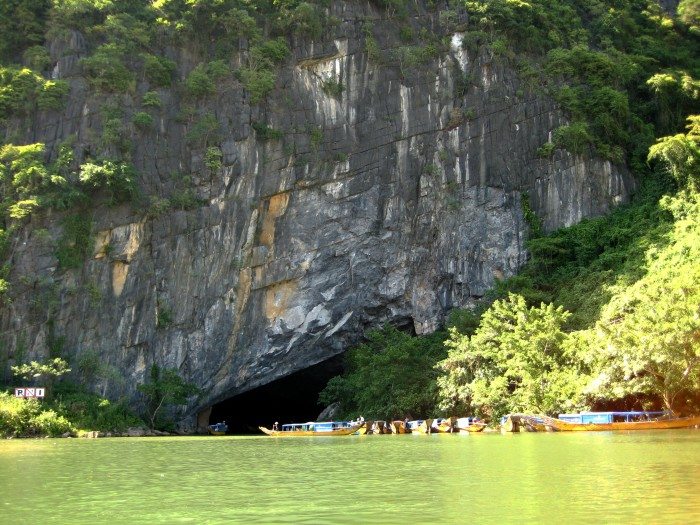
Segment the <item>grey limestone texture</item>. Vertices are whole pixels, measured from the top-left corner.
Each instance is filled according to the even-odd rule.
[[[234,76],[219,82],[216,95],[189,104],[179,88],[158,89],[163,106],[147,110],[154,116],[154,129],[141,131],[129,126],[142,94],[152,88],[142,79],[132,94],[110,96],[93,91],[82,76],[78,59],[87,53],[85,39],[76,32],[52,42],[53,76],[71,81],[71,96],[65,111],[39,113],[30,125],[18,123],[7,131],[21,134],[26,142],[44,142],[54,158],[60,142],[73,134],[79,159],[100,153],[104,103],[117,101],[133,143],[128,157],[138,171],[142,200],[172,197],[180,183],[174,173],[188,176],[200,205],[153,214],[148,204],[111,206],[97,202],[91,211],[95,249],[80,269],[60,270],[54,247],[62,232],[61,212],[36,214],[20,231],[11,251],[13,301],[0,311],[0,334],[5,370],[19,359],[42,358],[57,340],[74,364],[91,352],[110,373],[94,374],[93,387],[109,396],[138,397],[135,386],[146,378],[150,364],[177,368],[184,378],[200,386],[205,394],[181,411],[182,422],[191,424],[197,412],[219,401],[338,355],[360,340],[366,330],[389,322],[427,334],[440,326],[450,308],[471,306],[498,279],[514,275],[526,260],[527,227],[520,200],[524,193],[547,231],[607,212],[628,199],[636,184],[626,169],[590,154],[577,156],[561,151],[544,160],[536,152],[567,119],[553,101],[520,80],[515,69],[485,49],[469,53],[461,47],[461,33],[453,33],[448,51],[412,71],[370,61],[365,51],[363,24],[370,17],[380,48],[391,47],[394,22],[363,2],[333,2],[332,14],[341,21],[319,41],[291,40],[293,54],[280,69],[274,92],[256,105]],[[216,138],[200,144],[187,138],[199,117],[211,113],[220,126]],[[177,63],[180,81],[197,63],[196,55],[185,46],[166,50]],[[222,167],[213,171],[204,164],[205,147],[215,145],[222,151]],[[251,124],[261,122],[281,132],[281,138],[263,141]],[[343,84],[343,92],[329,96],[322,87],[329,78]],[[234,70],[245,59],[245,46],[229,58]],[[455,95],[457,78],[470,80],[467,88]]]

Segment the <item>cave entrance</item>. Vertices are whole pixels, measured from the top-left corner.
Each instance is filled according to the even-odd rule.
[[[325,407],[318,404],[318,395],[325,387],[329,379],[343,372],[343,359],[340,355],[270,383],[227,399],[213,406],[209,418],[210,424],[226,420],[229,434],[259,434],[258,425],[270,428],[276,420],[281,425],[286,423],[314,421]]]

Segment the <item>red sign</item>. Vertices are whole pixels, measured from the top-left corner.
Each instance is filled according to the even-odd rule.
[[[41,398],[45,397],[45,388],[15,388],[15,397],[28,398]]]

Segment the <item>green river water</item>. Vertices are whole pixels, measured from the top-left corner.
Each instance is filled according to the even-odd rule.
[[[0,441],[0,524],[157,523],[520,523],[700,523],[700,430],[651,432],[448,435],[353,436],[329,438],[211,437],[12,440]]]

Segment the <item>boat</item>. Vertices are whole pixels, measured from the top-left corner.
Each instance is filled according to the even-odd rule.
[[[391,434],[392,432],[389,424],[385,421],[381,420],[378,420],[373,422],[372,426],[370,428],[367,432],[369,434],[373,434],[377,435],[382,434]]]
[[[678,417],[669,412],[628,411],[624,412],[583,412],[576,414],[559,414],[559,418],[552,418],[544,416],[538,416],[547,428],[556,431],[599,431],[622,430],[649,430],[676,429],[700,427],[700,416]]]
[[[454,423],[457,418],[436,418],[433,422],[431,429],[431,433],[450,433],[454,432]]]
[[[419,434],[429,434],[433,432],[432,426],[433,422],[433,419],[426,419],[424,420],[415,420],[409,421],[409,428],[412,433]]]
[[[214,424],[206,426],[209,434],[217,436],[225,435],[228,429],[226,422],[221,422]]]
[[[326,436],[324,437],[349,435],[358,431],[364,423],[359,422],[337,421],[330,421],[328,422],[314,422],[286,424],[282,425],[280,430],[272,430],[262,426],[258,427],[262,432],[268,435],[276,437],[295,437]]]
[[[514,414],[509,414],[501,418],[500,425],[502,432],[544,432],[553,429],[546,426],[542,416],[536,416],[516,413]]]
[[[461,418],[457,418],[453,425],[453,431],[457,431],[461,433],[469,433],[482,432],[487,425],[478,418],[470,417],[463,417]]]
[[[395,434],[406,434],[411,432],[408,426],[408,421],[399,420],[395,420],[390,423],[391,432]]]

